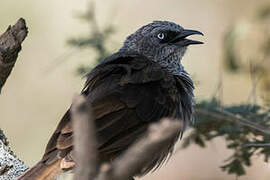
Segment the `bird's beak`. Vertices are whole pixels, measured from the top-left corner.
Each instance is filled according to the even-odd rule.
[[[191,35],[196,35],[194,34],[203,35],[201,36],[205,35],[203,33],[199,31],[193,30],[184,29],[184,30],[179,33],[176,37],[172,39],[169,43],[182,47],[187,46],[194,44],[203,44],[203,42],[194,40],[192,40],[185,38]]]

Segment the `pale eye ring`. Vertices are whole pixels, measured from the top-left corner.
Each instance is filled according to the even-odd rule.
[[[165,37],[164,33],[160,33],[157,35],[158,39],[163,40]]]

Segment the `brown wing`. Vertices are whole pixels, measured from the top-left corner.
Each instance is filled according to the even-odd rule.
[[[126,56],[128,57],[119,56],[105,61],[90,72],[87,76],[87,81],[82,93],[92,105],[93,111],[96,119],[94,124],[96,125],[99,150],[101,157],[107,160],[116,156],[127,148],[146,131],[149,123],[157,121],[163,117],[170,117],[179,118],[183,115],[181,111],[180,102],[180,96],[176,80],[172,75],[170,75],[157,64],[148,60],[147,58],[139,56]],[[52,160],[57,156],[63,157],[71,150],[73,145],[72,136],[72,129],[70,119],[70,112],[68,111],[61,121],[47,146],[43,160],[48,162]]]

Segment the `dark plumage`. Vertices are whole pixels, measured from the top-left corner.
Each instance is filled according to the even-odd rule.
[[[92,106],[95,117],[96,132],[98,141],[98,150],[102,161],[109,161],[118,156],[140,137],[143,136],[149,125],[149,124],[157,121],[164,117],[168,117],[183,120],[186,126],[193,120],[193,82],[181,64],[181,60],[189,44],[201,44],[201,42],[186,39],[187,36],[194,34],[203,34],[198,31],[186,30],[174,23],[166,21],[156,21],[141,28],[127,38],[123,46],[118,52],[107,58],[90,72],[88,74],[85,86],[81,92]],[[68,160],[73,160],[73,133],[71,125],[70,113],[69,109],[62,119],[47,145],[45,153],[42,159],[36,167],[40,170],[30,170],[29,174],[34,171],[40,174],[47,168],[47,174],[49,167],[57,168],[60,159],[65,158]],[[145,167],[142,168],[142,175],[161,164],[172,151],[173,147],[181,132],[180,128],[178,135],[169,142],[167,146],[163,148],[161,154],[156,154],[154,159]]]

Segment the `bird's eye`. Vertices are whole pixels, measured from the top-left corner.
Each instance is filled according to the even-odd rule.
[[[164,33],[160,33],[157,35],[158,39],[163,40],[165,37]]]

